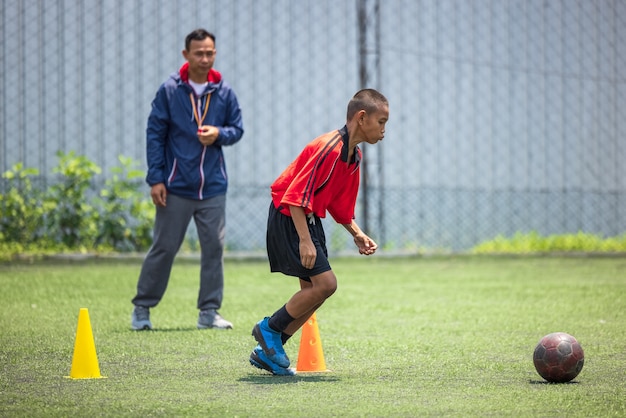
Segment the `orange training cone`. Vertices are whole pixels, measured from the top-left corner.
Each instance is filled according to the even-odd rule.
[[[298,359],[296,369],[297,372],[323,372],[327,371],[317,322],[315,313],[314,312],[304,325],[303,324]]]
[[[75,341],[72,364],[69,378],[76,379],[84,379],[101,378],[98,362],[93,335],[87,308],[81,308],[79,312],[78,322]]]

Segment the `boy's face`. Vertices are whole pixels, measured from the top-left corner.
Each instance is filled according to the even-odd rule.
[[[389,110],[388,106],[378,108],[375,112],[363,113],[363,121],[361,128],[368,144],[372,144],[376,143],[384,138],[385,128],[386,123],[389,117]]]

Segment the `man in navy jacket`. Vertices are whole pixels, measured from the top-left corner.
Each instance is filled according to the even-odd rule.
[[[201,250],[200,286],[197,307],[200,311],[197,324],[198,328],[230,329],[233,325],[219,315],[223,296],[223,253],[225,230],[225,200],[227,189],[227,175],[222,147],[237,143],[243,135],[243,126],[240,108],[235,93],[213,66],[216,57],[215,36],[203,29],[197,29],[186,37],[183,53],[186,63],[160,86],[153,101],[147,128],[147,156],[148,170],[146,181],[151,187],[151,196],[156,208],[153,243],[144,260],[137,284],[137,292],[132,301],[135,306],[131,318],[131,325],[134,330],[152,329],[149,310],[160,302],[167,287],[174,259],[184,239],[189,223],[193,217],[198,233]]]

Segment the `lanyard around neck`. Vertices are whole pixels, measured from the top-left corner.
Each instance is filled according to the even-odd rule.
[[[207,97],[205,107],[201,119],[199,115],[199,110],[195,100],[194,99],[194,95],[195,94],[191,93],[189,95],[192,107],[194,117],[196,121],[199,128],[201,127],[204,120],[206,116],[209,106],[211,95],[207,95]],[[198,101],[202,100],[199,97]]]

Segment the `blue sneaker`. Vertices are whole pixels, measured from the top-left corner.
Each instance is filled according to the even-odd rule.
[[[283,376],[293,376],[297,373],[293,369],[287,368],[283,368],[279,366],[275,363],[270,360],[266,355],[260,345],[257,345],[251,354],[249,360],[252,365],[260,369],[268,371],[274,375]]]
[[[281,338],[281,333],[276,331],[269,327],[269,317],[266,317],[257,323],[252,330],[252,334],[257,342],[259,343],[267,357],[274,363],[280,367],[284,368],[288,368],[290,364],[290,361],[283,348]]]

